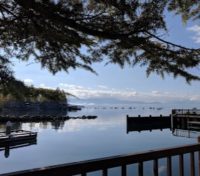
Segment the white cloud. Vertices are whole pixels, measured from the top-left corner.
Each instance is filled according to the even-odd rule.
[[[74,95],[82,99],[98,98],[105,99],[110,98],[122,100],[137,101],[153,102],[154,101],[166,102],[169,101],[175,101],[190,100],[188,101],[200,100],[200,96],[197,94],[190,94],[190,95],[182,93],[176,92],[167,92],[155,90],[147,92],[142,92],[136,91],[132,89],[128,89],[128,88],[124,90],[112,88],[110,88],[106,86],[98,86],[94,87],[94,88],[71,84],[59,83],[59,87],[65,91]]]
[[[98,85],[97,87],[101,89],[107,89],[108,87],[104,85]]]
[[[199,25],[195,25],[190,27],[189,26],[188,30],[194,32],[195,33],[194,37],[191,38],[196,42],[194,43],[200,43],[200,26]]]
[[[70,84],[64,83],[60,83],[58,86],[60,89],[77,97],[81,99],[89,99],[93,98],[98,99],[98,98],[103,99],[110,99],[108,98],[121,100],[136,101],[152,102],[157,101],[161,102],[178,101],[200,101],[200,96],[199,94],[195,94],[189,93],[191,94],[179,92],[171,92],[154,90],[150,91],[143,92],[137,91],[131,88],[127,88],[122,90],[106,86],[107,85],[99,85],[92,87],[88,87],[80,85]],[[40,84],[39,87],[44,88],[53,89],[57,89],[54,87],[50,87],[44,84]],[[27,82],[31,82],[30,80]]]
[[[24,79],[24,83],[29,86],[32,85],[33,85],[33,80],[31,79]]]
[[[90,98],[115,98],[124,100],[136,97],[138,95],[136,91],[120,90],[115,89],[106,87],[107,86],[97,86],[97,88],[84,87],[82,86],[77,85],[73,85],[62,83],[61,84],[60,82],[59,87],[67,92],[68,92],[78,97],[83,99]]]
[[[48,86],[43,83],[42,82],[39,86],[40,88],[49,89],[53,89],[54,90],[56,88]]]
[[[153,93],[151,94],[155,95],[159,95],[160,93],[160,92],[155,90],[151,92]]]

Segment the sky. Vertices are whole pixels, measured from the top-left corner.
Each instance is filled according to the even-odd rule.
[[[53,75],[46,70],[40,68],[42,67],[38,64],[30,62],[20,62],[15,60],[13,68],[17,78],[24,81],[27,85],[32,85],[36,87],[50,88],[54,89],[59,87],[61,89],[78,97],[78,99],[70,98],[70,101],[83,100],[91,100],[91,103],[98,100],[104,100],[105,102],[109,100],[118,101],[131,101],[154,102],[170,102],[177,101],[200,102],[200,82],[194,81],[189,85],[184,79],[179,77],[174,79],[172,75],[166,75],[164,79],[155,74],[151,74],[148,78],[146,75],[145,67],[141,67],[137,66],[133,68],[127,65],[126,67],[122,69],[117,65],[107,65],[106,67],[104,63],[93,64],[93,68],[97,71],[98,75],[92,73],[81,69],[74,70],[70,70],[69,73],[61,72],[53,76]],[[173,14],[166,14],[166,18],[168,31],[164,36],[166,40],[189,47],[198,48],[200,45],[200,26],[199,21],[191,21],[186,24],[183,24],[180,17]],[[199,76],[199,69],[196,67],[193,71]]]

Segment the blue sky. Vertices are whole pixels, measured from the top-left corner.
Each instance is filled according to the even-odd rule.
[[[137,66],[133,68],[129,66],[127,66],[123,69],[116,65],[109,65],[105,66],[104,63],[94,64],[93,67],[97,72],[98,76],[87,71],[78,69],[76,70],[72,70],[68,73],[61,72],[53,76],[46,70],[41,68],[40,64],[30,64],[31,62],[21,62],[15,61],[14,69],[15,75],[18,79],[23,80],[25,83],[34,85],[36,87],[59,88],[75,95],[82,99],[88,99],[93,98],[100,99],[115,98],[121,100],[140,101],[151,102],[155,101],[166,102],[179,100],[182,101],[200,101],[200,82],[193,82],[189,86],[182,77],[174,79],[171,75],[166,75],[164,79],[155,74],[151,74],[148,78],[146,76],[145,67],[141,67]],[[167,14],[166,16],[168,31],[164,37],[167,40],[189,47],[199,48],[200,42],[200,29],[198,21],[190,22],[187,24],[183,24],[179,16],[176,16],[172,14]],[[199,70],[194,68],[194,70],[199,76]]]

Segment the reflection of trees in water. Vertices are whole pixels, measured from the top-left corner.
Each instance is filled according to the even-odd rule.
[[[30,130],[33,130],[31,129],[35,128],[35,124],[37,123],[33,122],[30,122],[32,123],[29,123]]]
[[[35,129],[35,128],[46,129],[53,129],[57,130],[60,129],[62,130],[64,128],[65,122],[69,120],[69,119],[66,120],[62,119],[58,120],[60,119],[55,119],[51,121],[34,122],[12,122],[12,125],[11,130],[29,130],[31,131]],[[6,132],[6,123],[0,123],[0,131],[4,132],[5,130]],[[86,121],[90,119],[91,118],[87,118],[87,115],[85,118],[80,117],[74,118],[71,119],[76,120],[77,118],[81,119],[82,118],[82,120],[86,120]]]
[[[31,130],[32,130],[37,127],[38,124],[39,126],[39,128],[43,129],[47,129],[49,124],[49,122],[47,121],[43,121],[45,122],[29,122],[28,125],[30,129]]]
[[[56,121],[52,121],[51,124],[53,129],[54,128],[55,130],[62,129],[63,129],[65,122],[66,121],[63,121],[59,120],[61,121],[57,120]]]
[[[0,123],[0,131],[5,131],[5,123]]]
[[[21,130],[22,128],[22,123],[20,122],[14,122],[16,123],[12,123],[12,130]]]
[[[38,125],[40,129],[46,129],[51,128],[49,129],[54,129],[58,130],[59,129],[63,129],[64,127],[65,121],[63,120],[56,120],[54,121],[50,121],[52,122],[47,121],[39,122],[34,122],[28,123],[28,128],[29,126],[30,130],[34,130],[33,129],[38,127]]]
[[[48,127],[49,122],[45,121],[44,122],[40,122],[39,125],[39,127],[43,129],[47,129]]]
[[[64,127],[65,121],[63,120],[57,120],[53,121],[50,121],[52,122],[46,121],[35,123],[30,123],[29,127],[30,126],[32,125],[32,128],[30,127],[31,130],[34,126],[35,127],[36,124],[39,124],[39,128],[43,129],[47,129],[48,127],[56,130],[61,129],[65,128]]]
[[[12,122],[12,125],[11,130],[21,130],[22,128],[22,123],[20,122]],[[0,131],[6,131],[6,123],[1,123],[0,126]]]
[[[15,117],[24,116],[65,116],[69,113],[67,113],[67,109],[62,109],[58,108],[50,109],[50,106],[49,108],[39,109],[39,110],[35,108],[32,108],[24,107],[22,108],[12,108],[12,111],[9,110],[11,109],[5,108],[4,108],[2,112],[0,110],[0,115],[3,116],[17,116]]]

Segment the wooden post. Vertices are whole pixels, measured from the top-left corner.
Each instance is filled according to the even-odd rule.
[[[153,170],[154,176],[158,176],[158,159],[155,159],[153,162]]]
[[[107,176],[108,174],[108,170],[107,169],[103,169],[102,172],[102,176]]]
[[[180,154],[179,157],[179,176],[184,176],[184,165],[183,154]]]
[[[172,176],[172,167],[171,160],[171,156],[170,156],[168,157],[167,158],[167,176]]]
[[[173,111],[171,115],[170,114],[171,122],[171,129],[173,132],[174,128],[174,116]]]
[[[121,170],[121,174],[122,176],[126,176],[127,174],[126,165],[122,165]]]
[[[138,174],[139,176],[143,176],[143,162],[139,162],[138,165]]]
[[[200,176],[200,151],[198,151],[198,175]]]
[[[191,176],[195,176],[195,170],[194,157],[194,152],[191,152],[190,155],[190,171],[191,175],[190,173]]]
[[[200,176],[200,151],[198,151],[198,175]],[[197,137],[197,142],[200,143],[200,136]]]

